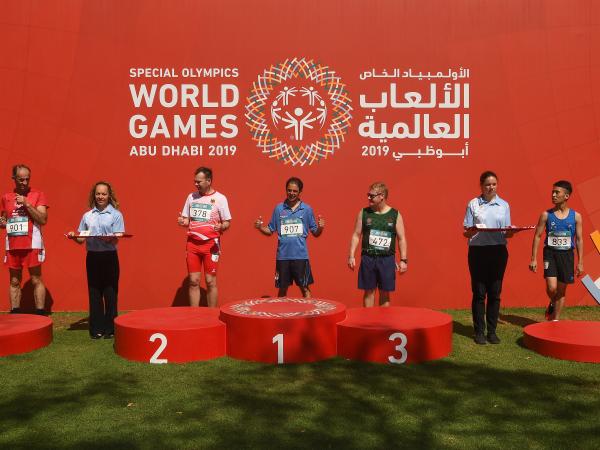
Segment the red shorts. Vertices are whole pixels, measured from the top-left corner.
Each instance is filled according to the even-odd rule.
[[[16,249],[14,250],[8,250],[5,259],[5,264],[7,264],[10,269],[21,269],[25,267],[35,267],[41,265],[44,259],[44,251],[40,249]]]
[[[201,272],[204,265],[205,274],[216,275],[220,253],[220,248],[216,240],[203,241],[205,242],[188,240],[187,247],[187,258],[186,258],[188,273]]]

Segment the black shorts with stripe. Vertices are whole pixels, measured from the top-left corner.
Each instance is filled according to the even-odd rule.
[[[544,272],[544,278],[556,277],[559,282],[567,284],[571,284],[574,283],[574,253],[573,249],[565,250],[556,250],[546,245],[543,250]]]
[[[314,283],[310,264],[308,259],[303,259],[299,260],[276,260],[275,288],[286,288],[292,284],[292,282],[301,287],[306,287]]]

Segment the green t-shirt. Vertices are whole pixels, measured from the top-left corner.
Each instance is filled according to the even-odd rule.
[[[398,210],[392,208],[387,212],[380,215],[368,207],[363,209],[362,214],[362,254],[366,254],[370,256],[389,256],[395,254],[396,240],[396,224],[398,216]]]

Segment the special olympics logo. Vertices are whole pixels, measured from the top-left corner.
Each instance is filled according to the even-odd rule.
[[[273,65],[262,73],[254,83],[247,101],[245,116],[253,138],[262,153],[292,165],[310,165],[327,157],[339,148],[350,125],[352,107],[345,85],[335,73],[327,67],[310,60],[294,58],[281,64]]]
[[[321,315],[333,311],[337,308],[335,304],[323,300],[313,299],[279,298],[271,299],[259,299],[247,300],[230,306],[230,309],[237,314],[252,316],[276,318],[303,317]],[[256,311],[255,306],[265,304],[272,304],[275,303],[282,303],[310,305],[315,307],[309,310],[303,310],[283,312]]]

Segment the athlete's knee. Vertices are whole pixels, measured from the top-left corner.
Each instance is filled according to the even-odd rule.
[[[210,276],[212,277],[206,277],[206,283],[207,289],[217,288],[217,281],[216,277],[214,277]]]
[[[43,286],[43,281],[41,277],[42,276],[32,275],[30,276],[30,280],[32,284],[34,287]]]
[[[190,275],[189,278],[189,287],[193,289],[198,289],[200,286],[200,277],[198,276],[194,276]]]
[[[21,286],[21,278],[11,276],[10,279],[10,287],[13,288],[20,288]]]

